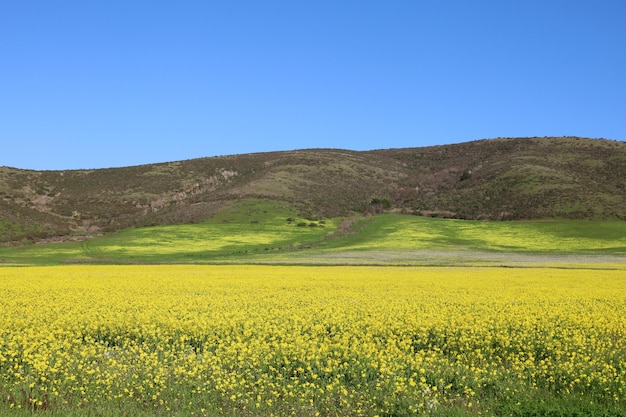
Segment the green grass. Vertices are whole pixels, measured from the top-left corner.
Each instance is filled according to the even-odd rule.
[[[311,255],[310,263],[318,263],[320,253],[333,256],[322,263],[356,263],[342,255],[349,254],[376,263],[376,255],[382,253],[410,253],[409,258],[415,258],[415,252],[438,251],[440,258],[448,258],[445,264],[470,262],[465,254],[462,259],[453,258],[459,254],[483,253],[528,255],[612,255],[620,258],[626,254],[626,222],[610,221],[574,221],[570,220],[489,222],[442,219],[390,214],[369,217],[353,223],[351,234],[333,235],[342,219],[330,219],[315,221],[299,218],[289,206],[278,202],[250,199],[224,209],[209,221],[203,223],[130,229],[82,242],[40,244],[0,249],[0,262],[10,264],[53,264],[74,262],[143,263],[238,262],[242,263],[269,262],[288,263],[301,261]],[[416,263],[408,258],[394,263]],[[438,264],[436,259],[428,264]]]
[[[0,262],[23,264],[50,264],[74,262],[140,263],[145,262],[163,262],[167,263],[216,261],[237,258],[249,258],[275,251],[290,251],[306,246],[310,246],[321,240],[335,229],[337,220],[314,221],[300,218],[287,206],[275,201],[245,200],[219,213],[209,221],[198,224],[173,225],[131,229],[80,242],[38,244],[0,249]]]
[[[459,406],[442,406],[432,410],[428,415],[434,417],[465,417],[488,416],[525,417],[626,417],[626,410],[610,404],[598,404],[595,397],[589,396],[588,398],[568,397],[563,399],[555,398],[520,398],[518,402],[506,401],[485,401],[484,405],[478,409],[474,410]],[[0,410],[0,417],[24,417],[36,415],[42,417],[81,417],[85,416],[110,417],[130,416],[147,417],[173,415],[169,412],[161,410],[152,410],[140,407],[135,403],[129,402],[122,409],[113,405],[109,406],[100,404],[73,410],[43,410],[15,409],[5,408]],[[176,416],[188,417],[195,416],[212,416],[237,417],[250,415],[236,408],[214,407],[209,404],[202,404],[203,408],[191,411],[187,410],[176,410]],[[257,416],[276,416],[276,410],[266,408],[258,412]],[[401,413],[397,416],[409,415]]]
[[[563,254],[574,253],[597,254],[626,254],[626,222],[556,220],[552,221],[525,221],[491,222],[431,218],[388,214],[369,218],[355,225],[359,232],[334,241],[329,246],[339,249],[380,250],[443,250],[447,249],[526,253],[552,253]]]

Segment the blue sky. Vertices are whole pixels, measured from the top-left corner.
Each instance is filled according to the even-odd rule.
[[[362,150],[447,144],[494,137],[551,136],[567,135],[626,140],[626,0],[360,1],[223,1],[95,0],[91,1],[1,0],[0,13],[0,165],[29,169],[69,169],[115,167],[209,156],[322,147]]]

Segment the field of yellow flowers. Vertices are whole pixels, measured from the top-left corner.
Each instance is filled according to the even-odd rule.
[[[406,416],[420,414],[447,415],[536,415],[543,410],[579,410],[599,415],[623,415],[626,405],[626,273],[620,269],[350,267],[239,266],[78,266],[0,268],[0,413],[34,413],[42,415],[117,415]]]

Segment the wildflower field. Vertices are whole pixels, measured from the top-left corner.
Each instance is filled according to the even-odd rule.
[[[0,267],[0,415],[109,416],[125,415],[326,416],[500,415],[504,416],[561,415],[626,415],[626,273],[623,268],[585,269],[537,268],[478,268],[153,265],[149,266],[78,266]]]

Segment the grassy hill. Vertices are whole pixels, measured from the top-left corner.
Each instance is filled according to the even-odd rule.
[[[33,171],[0,167],[0,242],[14,242],[79,239],[135,227],[199,223],[222,216],[226,222],[230,208],[249,198],[271,201],[291,211],[305,222],[348,215],[394,211],[431,217],[448,217],[462,219],[626,219],[626,142],[568,137],[562,138],[492,139],[445,146],[381,150],[362,152],[331,149],[317,149],[225,156],[111,169],[54,171]]]
[[[626,252],[626,221],[553,220],[537,220],[500,222],[448,219],[403,215],[395,213],[349,218],[334,218],[312,221],[300,217],[287,204],[270,200],[245,199],[226,208],[207,221],[195,224],[154,226],[141,228],[132,228],[77,242],[56,242],[0,247],[0,264],[11,265],[89,263],[253,263],[271,264],[436,265],[472,266],[483,265],[510,266],[536,264],[570,267],[591,264],[596,268],[624,268]]]

